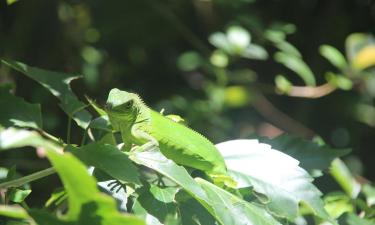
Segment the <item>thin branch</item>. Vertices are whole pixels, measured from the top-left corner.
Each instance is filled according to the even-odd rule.
[[[210,50],[203,41],[182,22],[168,7],[158,1],[156,4],[154,0],[146,0],[149,4],[158,14],[166,19],[181,35],[184,38],[195,48],[203,53],[203,54],[208,55],[210,51]]]
[[[322,85],[314,87],[306,86],[292,86],[290,91],[286,94],[289,96],[294,97],[313,98],[319,98],[327,95],[331,93],[337,89],[338,88],[328,83]]]
[[[310,129],[299,122],[293,119],[275,107],[261,92],[257,91],[256,94],[256,98],[253,104],[254,108],[265,118],[270,122],[286,131],[305,138],[312,138],[315,136],[315,132]]]
[[[55,169],[51,167],[37,172],[20,178],[9,181],[8,182],[0,183],[0,189],[14,187],[18,187],[30,182],[40,179],[53,174],[56,173]]]

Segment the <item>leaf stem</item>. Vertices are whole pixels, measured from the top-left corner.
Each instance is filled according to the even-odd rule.
[[[69,146],[70,142],[71,130],[71,123],[72,119],[69,115],[68,123],[67,132],[67,143]]]
[[[0,189],[14,187],[18,187],[30,182],[40,179],[53,174],[56,173],[55,169],[52,167],[45,169],[23,177],[9,181],[1,183],[0,184]]]

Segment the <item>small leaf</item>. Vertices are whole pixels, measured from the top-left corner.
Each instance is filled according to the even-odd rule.
[[[354,34],[350,34],[347,38],[345,44],[348,60],[352,63],[353,59],[354,60],[358,53],[360,51],[365,47],[370,45],[374,45],[375,43],[375,39],[371,34],[361,33],[352,33]]]
[[[232,26],[228,28],[226,35],[228,41],[231,46],[232,50],[237,51],[242,51],[250,44],[251,38],[251,37],[248,31],[243,28],[239,26]]]
[[[311,86],[315,86],[316,84],[315,77],[313,73],[306,63],[300,58],[295,56],[295,55],[288,54],[281,52],[277,52],[274,57],[276,61],[282,64],[288,68],[293,71],[302,78],[306,85]]]
[[[81,160],[87,164],[99,169],[116,179],[126,183],[132,183],[137,185],[141,185],[139,178],[139,172],[137,168],[129,158],[127,154],[121,151],[113,145],[105,144],[93,143],[86,145],[79,148],[71,146],[68,147],[69,150]]]
[[[50,198],[46,201],[45,206],[46,207],[48,207],[52,205],[52,204],[56,205],[56,206],[61,204],[61,202],[67,199],[67,195],[66,191],[62,188],[57,188],[59,189],[54,190],[51,194]]]
[[[337,193],[330,193],[326,196],[324,198],[325,204],[325,208],[329,214],[332,218],[337,218],[343,214],[349,212],[354,212],[354,208],[352,204],[351,200],[345,193],[339,192]]]
[[[331,166],[330,171],[331,174],[340,185],[343,189],[351,198],[355,198],[357,197],[359,193],[361,188],[360,185],[354,178],[347,167],[346,166],[340,159],[336,159],[332,162]]]
[[[279,74],[275,78],[275,82],[276,86],[281,92],[285,93],[289,93],[292,87],[292,83],[284,76]]]
[[[33,67],[27,65],[20,62],[8,60],[2,60],[2,63],[22,73],[38,82],[46,88],[56,97],[61,101],[60,106],[70,117],[74,119],[79,126],[85,129],[88,125],[91,118],[90,113],[84,109],[86,106],[84,103],[80,102],[76,96],[72,91],[69,85],[72,80],[79,78],[78,76],[73,76],[69,74],[54,72]]]
[[[319,50],[321,55],[325,57],[330,63],[338,68],[342,71],[344,71],[347,67],[348,66],[345,58],[341,52],[332,46],[328,45],[322,45]]]
[[[375,45],[369,45],[360,50],[357,54],[353,59],[352,62],[352,66],[357,69],[359,70],[363,70],[369,67],[375,66]]]
[[[8,91],[7,88],[0,88],[0,124],[5,127],[16,126],[20,127],[37,128],[42,128],[42,122],[41,109],[40,104],[32,104],[25,101],[21,98],[15,96],[9,93],[9,89]]]
[[[225,34],[220,32],[218,32],[211,34],[209,38],[209,42],[217,48],[222,50],[226,52],[227,53],[231,53],[231,46],[227,39],[227,38]]]
[[[229,62],[229,59],[227,55],[222,51],[218,50],[217,50],[213,52],[210,58],[210,62],[215,66],[222,68],[228,67],[227,66]]]
[[[177,65],[180,70],[185,71],[192,71],[197,69],[202,64],[203,60],[201,56],[196,52],[192,51],[190,51],[182,54],[181,54],[177,60]]]
[[[227,225],[257,224],[267,225],[276,224],[281,224],[271,216],[265,209],[258,206],[254,204],[247,202],[224,190],[212,184],[207,181],[200,178],[196,178],[196,181],[200,184],[207,194],[210,204],[213,208],[216,215],[221,223]]]
[[[252,59],[265,60],[268,58],[268,54],[266,50],[262,47],[258,45],[254,44],[250,44],[240,55],[246,58]]]
[[[245,87],[241,86],[229,86],[225,88],[224,93],[224,100],[226,105],[232,107],[241,107],[245,105],[249,102],[249,94]]]
[[[7,4],[10,5],[17,2],[19,0],[7,0]]]
[[[22,203],[25,199],[31,192],[31,190],[24,190],[16,188],[12,188],[14,189],[10,189],[9,198],[12,202],[18,203]]]
[[[348,78],[343,75],[336,74],[332,72],[327,72],[325,75],[326,80],[332,85],[339,88],[343,90],[351,90],[353,86],[353,82]]]
[[[303,202],[311,208],[318,217],[328,220],[330,219],[327,213],[324,209],[324,204],[320,197],[322,193],[311,183],[313,179],[309,176],[307,172],[298,166],[299,162],[293,158],[279,151],[273,150],[270,145],[260,143],[256,140],[237,140],[220,143],[216,146],[223,156],[228,169],[228,173],[238,182],[238,188],[252,186],[254,191],[262,194],[268,197],[268,201],[263,201],[272,212],[279,216],[284,217],[292,221],[298,216],[298,209],[299,203]]]

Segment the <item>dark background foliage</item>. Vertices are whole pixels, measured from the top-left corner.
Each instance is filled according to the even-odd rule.
[[[264,46],[270,54],[276,50],[265,41],[263,34],[266,29],[280,22],[295,24],[296,30],[287,40],[297,47],[316,75],[318,83],[324,82],[323,73],[333,67],[318,54],[320,44],[329,44],[344,52],[345,37],[354,32],[375,32],[375,2],[367,0],[313,0],[309,1],[297,0],[286,1],[274,0],[219,0],[211,1],[189,0],[174,1],[170,0],[104,1],[21,0],[9,6],[5,0],[0,0],[0,57],[11,58],[37,67],[58,71],[81,74],[85,79],[73,81],[73,89],[83,100],[85,95],[91,96],[100,104],[104,104],[108,91],[115,87],[140,93],[147,103],[158,110],[165,108],[167,113],[174,113],[186,118],[190,126],[202,132],[215,142],[236,138],[248,137],[254,134],[272,136],[280,131],[271,125],[266,116],[254,110],[251,103],[240,107],[220,107],[213,111],[203,100],[213,101],[215,94],[206,83],[214,79],[210,74],[199,70],[184,72],[177,65],[178,56],[187,51],[195,51],[207,58],[214,48],[207,40],[211,33],[224,30],[230,25],[240,25],[250,31],[254,42]],[[356,172],[371,180],[375,179],[374,155],[375,137],[374,127],[359,122],[353,117],[355,104],[363,97],[358,91],[338,91],[319,99],[292,98],[272,93],[264,93],[276,107],[318,134],[331,146],[341,148],[351,147],[354,154],[347,159],[348,164]],[[65,137],[67,119],[52,96],[33,81],[1,66],[0,71],[0,82],[16,82],[16,94],[31,102],[42,102],[44,128],[57,136]],[[232,68],[249,68],[257,73],[257,81],[251,85],[272,84],[276,73],[290,73],[286,68],[270,59],[262,61],[237,59]],[[20,157],[18,152],[9,152],[1,162],[1,166],[10,166],[16,162],[19,170],[27,173],[44,168],[47,161],[38,158],[33,151]],[[74,129],[72,140],[78,143],[82,134],[81,130]],[[299,80],[291,77],[295,84],[303,85]],[[249,89],[249,98],[255,98]],[[44,182],[56,182],[50,178]]]

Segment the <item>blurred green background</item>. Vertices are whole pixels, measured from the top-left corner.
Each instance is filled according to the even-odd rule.
[[[164,114],[177,114],[183,117],[190,126],[200,131],[216,143],[222,141],[237,138],[246,138],[256,135],[272,137],[286,131],[297,136],[311,137],[317,135],[330,145],[337,148],[352,148],[353,154],[345,159],[354,173],[375,181],[374,149],[375,145],[375,74],[373,70],[374,63],[353,70],[353,57],[347,37],[354,33],[361,33],[366,46],[370,46],[370,57],[375,58],[375,53],[371,50],[375,42],[371,35],[375,30],[375,2],[366,0],[292,0],[288,1],[272,0],[173,0],[104,1],[20,0],[8,5],[12,1],[0,0],[0,57],[14,59],[39,68],[83,75],[83,79],[73,81],[73,89],[83,101],[85,94],[103,105],[110,89],[115,87],[139,93],[155,110],[164,109]],[[44,129],[58,137],[66,137],[67,117],[59,108],[56,99],[35,82],[4,67],[0,67],[0,82],[15,82],[16,94],[23,97],[29,102],[42,103]],[[296,74],[285,66],[280,57],[275,56],[276,52],[297,56],[299,64],[293,66],[308,65],[318,86],[327,83],[327,71],[333,71],[348,80],[350,85],[337,85],[337,90],[320,98],[305,98],[286,96],[291,85],[300,86],[310,85],[305,75],[311,73],[304,71]],[[36,156],[35,152],[20,154],[16,151],[6,152],[1,160],[1,166],[7,167],[16,164],[19,170],[27,173],[45,168],[47,161]],[[333,46],[346,56],[349,65],[341,71],[329,63],[319,52],[319,47],[324,44]],[[72,141],[79,143],[83,131],[74,127]]]

